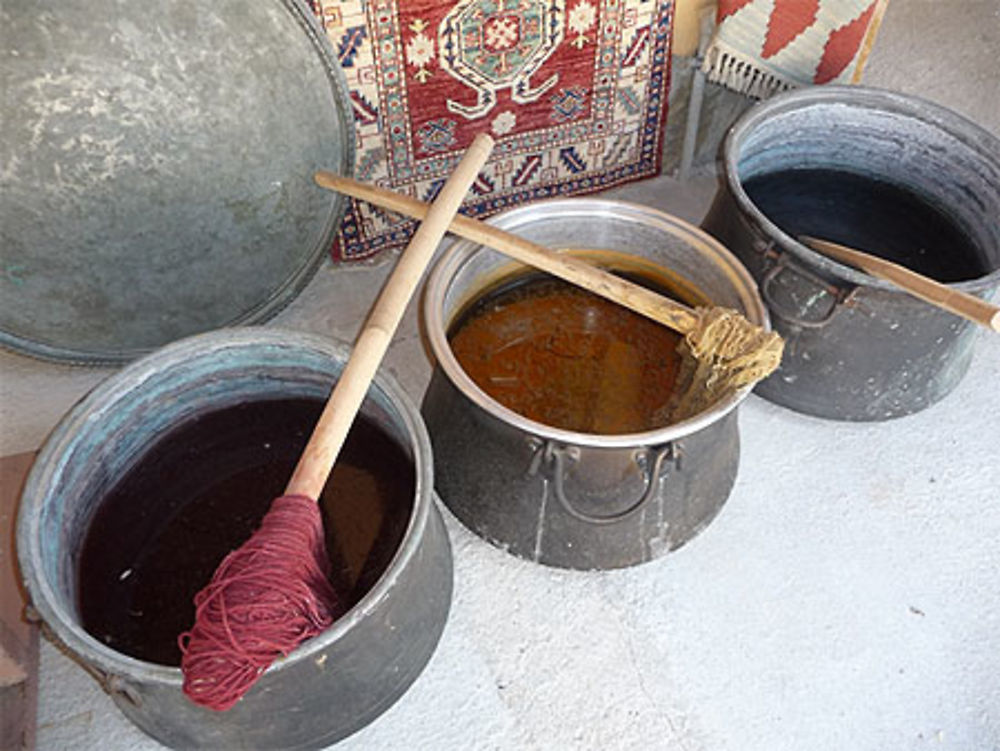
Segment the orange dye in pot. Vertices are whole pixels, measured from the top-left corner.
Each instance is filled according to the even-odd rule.
[[[501,283],[479,298],[460,314],[449,332],[450,346],[462,368],[481,389],[496,401],[523,416],[552,427],[592,434],[622,434],[648,431],[664,426],[681,359],[676,350],[681,338],[676,332],[617,304],[555,278],[540,274],[529,274]],[[666,291],[650,280],[628,274],[629,278],[664,295]]]

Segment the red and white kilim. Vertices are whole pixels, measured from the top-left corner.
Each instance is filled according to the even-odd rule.
[[[354,111],[357,136],[356,178],[425,200],[432,199],[476,133],[489,132],[496,140],[495,149],[462,209],[467,215],[484,216],[527,201],[561,195],[583,194],[658,174],[667,107],[672,0],[331,0],[311,0],[345,72]],[[351,199],[333,251],[336,260],[360,259],[406,243],[415,224]]]
[[[703,67],[709,80],[755,97],[764,97],[781,90],[802,85],[858,82],[867,56],[888,0],[719,0],[716,18],[716,28],[707,51]]]

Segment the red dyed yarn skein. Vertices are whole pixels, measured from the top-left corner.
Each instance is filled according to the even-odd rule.
[[[251,538],[223,560],[209,584],[195,596],[196,616],[192,629],[181,636],[183,691],[193,702],[214,710],[227,710],[237,703],[273,661],[330,626],[337,614],[337,598],[328,579],[328,563],[318,499],[392,337],[423,274],[462,201],[492,150],[493,141],[487,134],[476,137],[438,195],[383,287],[282,497],[276,499]]]
[[[288,654],[295,646],[325,630],[337,615],[337,596],[329,582],[329,563],[318,504],[307,496],[285,495],[275,500],[258,529],[244,545],[228,554],[215,572],[210,583],[195,596],[196,618],[193,628],[178,639],[182,652],[183,691],[194,701],[215,710],[227,710],[236,703],[278,655]]]

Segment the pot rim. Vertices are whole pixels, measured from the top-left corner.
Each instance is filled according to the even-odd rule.
[[[109,376],[78,402],[55,427],[38,454],[23,487],[16,525],[16,542],[22,580],[30,597],[30,605],[66,649],[89,670],[94,665],[106,674],[182,687],[182,669],[141,660],[111,649],[89,634],[63,605],[50,581],[39,572],[42,500],[49,492],[64,467],[67,451],[95,420],[94,411],[100,415],[114,406],[123,394],[131,391],[166,365],[175,365],[230,349],[246,349],[259,345],[314,350],[345,363],[352,349],[347,344],[330,338],[279,327],[240,327],[219,329],[184,338],[160,348]],[[273,662],[266,672],[279,671],[284,667],[313,657],[361,623],[389,594],[404,569],[416,555],[431,514],[433,473],[430,439],[416,405],[388,373],[379,370],[372,385],[388,397],[411,440],[415,477],[414,502],[403,538],[385,570],[368,592],[326,630]]]
[[[422,307],[427,336],[437,362],[455,386],[479,407],[496,418],[524,432],[570,445],[599,448],[623,448],[664,444],[698,431],[717,421],[736,408],[751,393],[752,385],[740,389],[706,410],[685,420],[657,429],[634,433],[606,435],[577,432],[554,427],[526,418],[487,395],[462,369],[448,344],[443,309],[444,299],[452,280],[463,265],[479,252],[500,253],[468,240],[457,240],[445,251],[431,270],[425,289]],[[638,223],[656,227],[683,238],[713,260],[732,280],[744,304],[747,318],[767,330],[771,328],[767,311],[750,274],[736,257],[718,241],[702,229],[669,214],[647,206],[619,200],[596,198],[555,198],[509,209],[488,219],[487,223],[516,234],[517,227],[549,217],[598,216],[631,219]]]
[[[870,287],[902,295],[908,294],[892,283],[877,278],[815,251],[786,233],[769,219],[751,200],[743,188],[738,169],[738,153],[749,133],[774,116],[817,106],[831,105],[884,111],[910,118],[918,116],[961,141],[972,150],[992,155],[994,161],[1000,166],[1000,141],[976,123],[949,109],[923,98],[878,88],[852,85],[828,85],[786,91],[758,103],[739,117],[726,133],[718,159],[719,181],[727,187],[740,209],[752,218],[785,251],[812,266],[855,285]],[[1000,284],[1000,265],[992,271],[974,279],[945,283],[950,287],[971,293],[986,291]]]

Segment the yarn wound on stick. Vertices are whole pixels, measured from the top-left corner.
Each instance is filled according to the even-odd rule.
[[[182,653],[183,691],[193,702],[219,712],[229,709],[246,693],[274,660],[293,651],[299,644],[327,629],[339,614],[338,597],[329,581],[329,565],[319,504],[306,496],[286,495],[275,499],[257,530],[245,544],[228,555],[217,568],[210,582],[195,596],[196,616],[194,628],[178,637]]]

